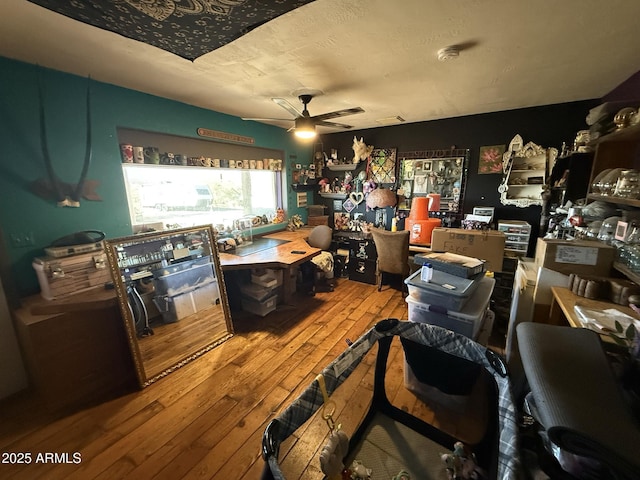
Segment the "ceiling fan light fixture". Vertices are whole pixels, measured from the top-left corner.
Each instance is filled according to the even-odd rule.
[[[316,137],[316,132],[315,123],[309,118],[302,117],[295,120],[295,126],[294,135],[299,138],[304,139],[310,139]]]

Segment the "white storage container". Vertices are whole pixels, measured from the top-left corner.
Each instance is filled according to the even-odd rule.
[[[241,298],[243,310],[263,317],[276,309],[277,303],[277,295],[274,295],[261,301],[254,300],[249,298]]]
[[[439,270],[433,269],[433,274],[430,282],[423,281],[421,278],[421,271],[419,270],[414,273],[404,281],[408,288],[409,296],[418,302],[441,307],[447,310],[457,311],[462,310],[479,285],[480,280],[484,277],[484,273],[480,273],[471,278],[465,278],[448,273]],[[445,287],[446,284],[449,288]]]
[[[252,271],[251,277],[251,281],[255,284],[266,288],[270,288],[274,287],[278,285],[278,279],[273,275],[268,272],[260,273],[253,273]]]
[[[274,294],[275,289],[275,285],[270,287],[266,287],[259,285],[255,283],[250,283],[239,286],[243,297],[260,302],[270,297]]]
[[[410,322],[425,323],[440,326],[471,338],[476,339],[481,327],[485,313],[488,309],[495,282],[493,278],[483,276],[479,282],[475,291],[460,311],[449,310],[438,305],[423,303],[409,295],[406,299],[408,306],[408,316]]]
[[[41,289],[41,296],[47,300],[56,300],[94,289],[104,289],[106,284],[112,281],[111,271],[108,267],[105,253],[100,251],[91,252],[64,257],[36,257],[33,261],[32,265],[36,272]]]

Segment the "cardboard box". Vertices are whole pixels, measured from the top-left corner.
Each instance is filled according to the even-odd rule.
[[[457,254],[480,259],[486,261],[486,269],[490,271],[498,272],[502,271],[505,243],[505,236],[503,232],[492,230],[470,230],[438,227],[433,230],[431,242],[431,248],[433,252],[451,252]]]
[[[328,225],[328,218],[330,218],[326,215],[320,215],[318,216],[309,216],[307,221],[307,225],[310,226]]]
[[[561,239],[543,239],[539,238],[537,242],[535,260],[537,267],[544,267],[568,275],[572,273],[579,274],[586,274],[596,276],[610,276],[615,255],[615,248],[598,241],[572,241]]]

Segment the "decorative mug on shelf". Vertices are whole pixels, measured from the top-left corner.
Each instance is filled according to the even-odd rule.
[[[133,163],[134,158],[133,153],[133,146],[130,144],[121,144],[120,147],[121,151],[122,161],[124,163]]]
[[[145,163],[150,164],[154,164],[156,165],[160,163],[160,155],[158,147],[145,147],[144,150],[144,155]]]
[[[133,146],[133,159],[134,163],[141,164],[145,163],[144,150],[145,149],[141,146]]]
[[[164,165],[174,165],[175,163],[175,155],[170,152],[166,152],[162,154],[160,159],[160,163]]]

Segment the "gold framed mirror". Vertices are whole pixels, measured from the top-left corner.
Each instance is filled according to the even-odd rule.
[[[208,225],[143,234],[106,240],[106,251],[124,324],[131,350],[140,386],[145,387],[200,356],[234,335],[225,286],[212,227]]]

